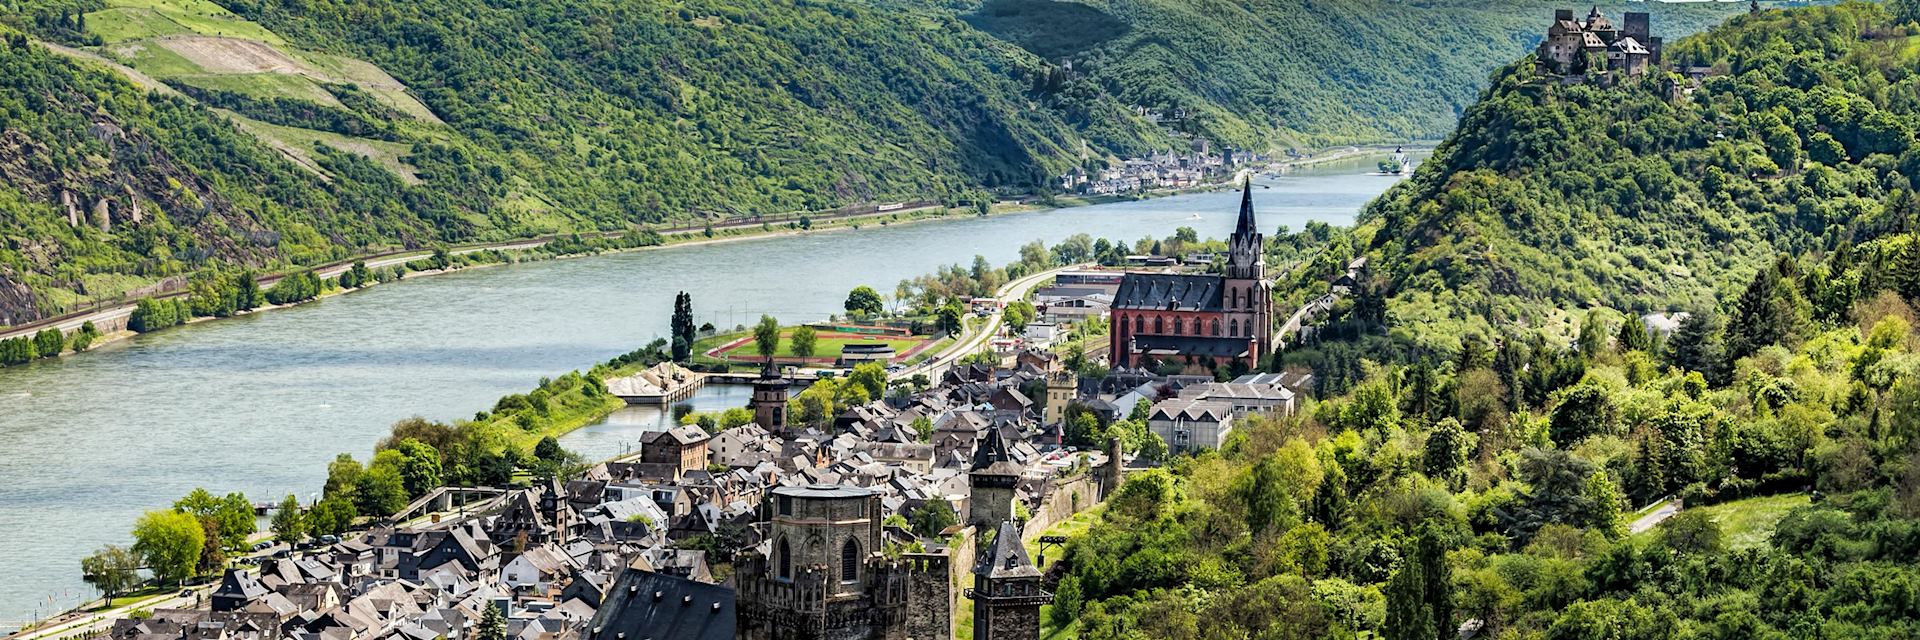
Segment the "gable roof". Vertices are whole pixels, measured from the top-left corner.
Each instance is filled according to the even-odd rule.
[[[1223,309],[1223,277],[1218,275],[1126,273],[1115,296],[1112,308],[1119,309],[1203,311],[1218,311]]]

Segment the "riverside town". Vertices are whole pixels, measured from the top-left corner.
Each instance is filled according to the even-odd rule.
[[[851,0],[0,0],[0,452],[0,640],[1725,640],[1920,639],[1920,0],[1401,4],[1387,10],[1363,0],[974,0],[946,3]]]

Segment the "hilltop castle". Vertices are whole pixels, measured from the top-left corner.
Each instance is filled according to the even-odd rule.
[[[1642,12],[1628,12],[1624,14],[1624,24],[1618,28],[1594,6],[1583,22],[1575,19],[1573,10],[1556,10],[1554,21],[1536,52],[1536,62],[1540,71],[1546,74],[1569,76],[1615,73],[1625,76],[1638,76],[1659,65],[1662,39],[1651,35],[1649,14]]]

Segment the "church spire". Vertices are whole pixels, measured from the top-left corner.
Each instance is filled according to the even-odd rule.
[[[1258,232],[1253,210],[1251,195],[1251,175],[1249,175],[1243,184],[1243,191],[1237,224],[1233,234],[1236,239],[1244,239],[1251,238]]]

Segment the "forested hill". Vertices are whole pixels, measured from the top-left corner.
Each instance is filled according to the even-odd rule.
[[[1706,310],[1742,291],[1760,267],[1782,253],[1818,261],[1819,255],[1853,243],[1856,254],[1889,229],[1906,229],[1920,158],[1913,136],[1920,118],[1920,71],[1910,30],[1872,5],[1847,5],[1842,8],[1743,15],[1707,33],[1668,44],[1668,62],[1713,70],[1698,86],[1679,76],[1657,75],[1616,86],[1562,85],[1536,76],[1527,60],[1508,68],[1414,178],[1371,205],[1364,215],[1389,296],[1388,322],[1402,338],[1451,353],[1463,335],[1493,336],[1495,326],[1542,327],[1570,336],[1570,321],[1587,308],[1633,313]],[[1845,310],[1845,294],[1823,303],[1830,318]]]
[[[1317,389],[1291,416],[1238,415],[1223,445],[1132,475],[1060,556],[1044,636],[1094,640],[1268,638],[1615,640],[1920,638],[1920,332],[1915,332],[1920,279],[1915,128],[1920,99],[1918,3],[1896,2],[1910,12],[1897,19],[1878,3],[1762,12],[1670,46],[1668,61],[1713,69],[1701,86],[1665,74],[1604,88],[1537,79],[1526,61],[1506,71],[1417,177],[1371,209],[1356,230],[1278,231],[1270,251],[1304,261],[1309,271],[1285,295],[1322,295],[1353,247],[1368,252],[1370,271],[1310,338],[1284,351],[1275,368],[1311,367]],[[1669,335],[1648,329],[1637,314],[1673,305],[1693,312]],[[1128,434],[1144,427],[1127,419],[1099,428],[1092,416],[1073,433]]]
[[[0,0],[0,23],[64,53],[63,57],[16,45],[4,52],[17,113],[3,123],[15,145],[0,147],[0,208],[0,325],[16,324],[221,271],[280,271],[390,248],[506,238],[919,199],[967,203],[991,191],[1034,192],[1073,166],[1188,145],[1187,135],[1260,150],[1438,135],[1482,83],[1490,64],[1526,50],[1543,29],[1554,5],[1546,2],[1399,5],[1369,0],[1188,3],[1151,0],[936,5],[918,0],[692,0],[681,2],[590,0],[231,0]],[[1661,33],[1684,33],[1727,6],[1618,5],[1654,9]],[[146,96],[101,71],[107,66],[165,96]],[[195,199],[156,179],[174,174]],[[166,172],[140,168],[161,159],[172,163]],[[102,136],[106,124],[126,137]]]
[[[1489,73],[1538,43],[1556,8],[1577,8],[1583,16],[1591,4],[1525,0],[1519,2],[1342,0],[1087,0],[1082,3],[1051,0],[961,0],[971,24],[1019,44],[1051,61],[1071,63],[1069,78],[1082,79],[1118,97],[1123,104],[1145,107],[1169,119],[1170,126],[1234,146],[1262,148],[1275,144],[1309,147],[1360,141],[1436,139],[1446,134],[1484,87]],[[1745,6],[1722,3],[1602,2],[1597,7],[1617,21],[1625,11],[1651,12],[1654,33],[1670,40],[1706,28]]]

